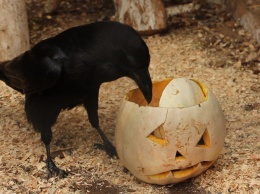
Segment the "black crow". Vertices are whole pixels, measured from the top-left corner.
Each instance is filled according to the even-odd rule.
[[[134,80],[142,92],[147,102],[150,102],[152,97],[152,84],[148,69],[150,58],[148,47],[140,36],[134,29],[129,26],[115,22],[97,22],[90,24],[71,28],[51,38],[46,39],[40,42],[26,52],[11,60],[0,63],[0,79],[13,89],[25,94],[25,110],[28,121],[32,124],[34,129],[41,133],[41,139],[45,145],[47,154],[47,159],[46,161],[49,175],[57,175],[61,177],[66,177],[67,173],[57,167],[51,158],[50,153],[50,145],[52,137],[51,127],[55,124],[57,118],[61,110],[68,109],[83,104],[87,112],[89,121],[94,128],[96,128],[103,141],[103,147],[109,156],[115,155],[115,149],[100,128],[98,116],[98,101],[99,89],[102,83],[112,81],[124,76],[126,76]]]

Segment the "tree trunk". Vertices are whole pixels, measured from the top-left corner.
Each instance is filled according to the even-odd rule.
[[[0,0],[0,56],[0,61],[8,60],[13,58],[23,52],[29,49],[29,34],[27,16],[25,1],[23,0]]]
[[[166,29],[167,27],[167,18],[165,9],[163,4],[161,0],[114,0],[115,5],[116,15],[115,13],[116,18],[119,22],[127,24],[131,26],[141,34],[148,35],[150,35]]]
[[[260,17],[258,14],[254,13],[247,8],[246,1],[242,0],[207,0],[208,3],[214,3],[220,5],[225,5],[229,13],[230,11],[234,18],[237,22],[239,24],[245,29],[252,34],[252,35],[258,43],[259,45],[260,43]]]

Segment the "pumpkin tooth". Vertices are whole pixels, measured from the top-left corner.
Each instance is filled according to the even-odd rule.
[[[175,171],[172,171],[172,173],[174,177],[175,178],[179,178],[186,177],[192,174],[198,169],[199,165],[199,164],[196,165],[189,168]]]
[[[165,179],[170,175],[171,171],[166,171],[168,172],[165,172],[153,175],[148,175],[147,177],[154,180],[160,180]]]

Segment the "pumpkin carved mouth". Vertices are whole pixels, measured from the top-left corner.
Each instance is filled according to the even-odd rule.
[[[213,161],[204,161],[192,166],[185,169],[175,170],[164,172],[158,174],[152,175],[147,175],[147,178],[154,180],[158,180],[170,178],[175,179],[180,179],[188,177],[192,177],[200,168],[208,168],[215,162]]]

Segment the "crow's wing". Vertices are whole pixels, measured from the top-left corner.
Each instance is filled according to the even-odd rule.
[[[25,94],[40,93],[47,89],[49,89],[55,85],[58,81],[61,75],[62,69],[62,62],[65,57],[63,52],[56,48],[48,48],[48,51],[46,53],[46,48],[41,51],[34,52],[28,51],[10,61],[2,66],[1,70],[6,77],[5,81],[7,85]]]

